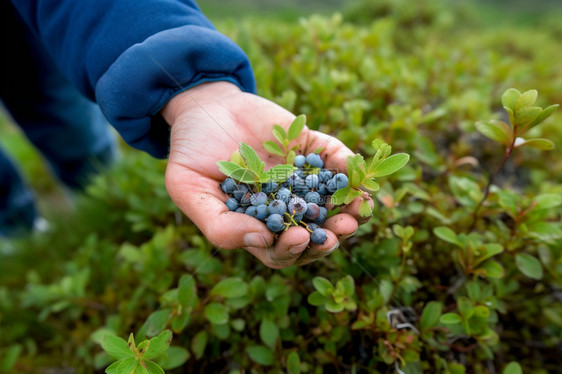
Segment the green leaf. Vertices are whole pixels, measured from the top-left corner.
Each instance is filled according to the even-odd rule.
[[[463,317],[467,320],[474,314],[474,307],[472,303],[467,297],[462,296],[458,298],[457,302],[457,306],[459,311]]]
[[[446,313],[440,317],[440,322],[444,324],[456,324],[461,322],[462,320],[461,316],[456,313]]]
[[[163,309],[152,313],[147,319],[145,323],[147,327],[146,334],[150,336],[154,336],[158,334],[163,330],[166,325],[171,314],[172,310],[167,308],[168,309]]]
[[[126,359],[124,359],[112,363],[112,364],[105,369],[105,373],[108,374],[118,374],[118,369],[119,365]]]
[[[363,192],[361,190],[351,189],[350,189],[349,193],[347,193],[344,199],[343,203],[346,204],[350,204],[354,200],[359,197],[362,196]]]
[[[315,291],[308,295],[308,301],[311,305],[315,306],[319,306],[323,305],[329,300],[327,296],[322,295],[319,291]]]
[[[160,355],[165,352],[169,345],[171,341],[172,337],[172,332],[169,330],[164,330],[157,336],[149,340],[150,343],[146,352],[142,357],[146,359],[151,359],[156,357]]]
[[[491,278],[501,278],[503,277],[505,273],[503,268],[500,264],[495,261],[491,260],[489,260],[485,262],[474,272],[480,273],[485,276]]]
[[[408,162],[410,158],[409,154],[403,153],[399,153],[388,157],[382,161],[372,174],[371,177],[380,177],[389,175],[394,173],[404,167]]]
[[[520,126],[524,126],[535,120],[540,114],[543,110],[539,107],[531,107],[527,108],[524,108],[520,110],[515,113],[515,117],[516,123]]]
[[[330,202],[335,205],[339,205],[343,204],[347,195],[352,191],[351,187],[345,187],[345,188],[337,190],[331,197]]]
[[[522,374],[523,372],[521,367],[518,362],[512,361],[506,365],[502,372],[502,374]]]
[[[286,133],[284,128],[277,124],[276,123],[273,127],[273,134],[276,139],[282,144],[284,145],[286,141],[288,141],[287,133]]]
[[[298,138],[304,128],[306,121],[306,117],[304,114],[300,114],[302,115],[297,116],[293,122],[291,124],[288,131],[288,139],[290,140],[294,140]]]
[[[325,305],[326,310],[332,313],[338,313],[345,309],[343,303],[338,303],[333,300],[329,300]]]
[[[467,293],[471,300],[476,301],[480,300],[480,287],[477,281],[470,281],[466,283],[466,285]]]
[[[318,277],[314,277],[312,281],[314,286],[316,290],[322,294],[322,295],[327,296],[331,295],[334,290],[334,287],[331,282],[327,279],[323,277],[317,276]]]
[[[372,179],[371,178],[367,178],[362,181],[362,184],[367,190],[375,192],[379,190],[380,188],[379,184]]]
[[[559,106],[559,104],[555,104],[547,107],[543,109],[541,113],[529,124],[529,128],[531,128],[543,122],[544,121],[554,113]]]
[[[518,137],[516,140],[515,145],[516,148],[524,146],[528,146],[542,150],[551,150],[555,148],[555,146],[553,142],[547,139],[541,138],[528,139],[526,140],[522,138]]]
[[[234,298],[243,296],[247,294],[248,290],[248,285],[242,279],[238,278],[227,278],[222,280],[213,287],[210,293],[211,296],[220,296],[226,298]]]
[[[513,132],[509,125],[502,121],[491,120],[489,121],[480,121],[476,123],[476,129],[481,133],[487,137],[491,139],[508,147],[510,146],[513,139]]]
[[[234,163],[244,168],[246,167],[245,163],[238,150],[236,150],[236,151],[232,153],[230,158],[230,162]]]
[[[474,307],[474,315],[475,315],[482,318],[488,318],[490,314],[490,310],[487,306],[481,305],[479,305]]]
[[[16,344],[5,348],[3,353],[0,357],[2,357],[0,361],[0,372],[7,372],[13,369],[23,349],[22,345]]]
[[[344,296],[349,297],[351,297],[355,292],[355,286],[353,277],[349,275],[347,275],[338,281],[335,288],[342,287],[344,292],[343,291]]]
[[[536,101],[538,94],[537,90],[532,89],[525,92],[518,98],[514,106],[513,107],[515,112],[516,112],[524,108],[526,108],[532,106]]]
[[[296,154],[294,150],[290,150],[287,156],[286,163],[292,165],[294,164],[294,159],[295,161]]]
[[[224,174],[234,179],[244,183],[253,183],[255,180],[256,174],[253,172],[234,163],[226,161],[220,161],[216,163],[219,166],[219,170]]]
[[[503,94],[501,99],[502,105],[511,109],[513,109],[518,99],[520,98],[521,94],[517,89],[513,88],[508,88]]]
[[[433,301],[427,304],[424,309],[420,318],[420,329],[425,330],[434,326],[438,323],[443,308],[443,304],[441,302]]]
[[[542,194],[535,197],[534,201],[536,205],[534,206],[533,210],[547,210],[555,208],[562,204],[562,196],[557,194]]]
[[[253,361],[261,365],[272,365],[274,362],[274,355],[270,348],[265,346],[259,345],[257,346],[250,346],[246,348],[246,352],[250,357]]]
[[[219,325],[227,323],[229,318],[228,311],[224,305],[217,303],[212,302],[205,306],[204,311],[205,316],[211,323]]]
[[[543,277],[543,270],[539,260],[535,257],[527,253],[520,253],[515,256],[516,264],[518,269],[525,275],[530,278],[538,280]]]
[[[272,320],[267,319],[263,319],[261,322],[259,332],[261,340],[269,347],[274,350],[276,342],[279,336],[279,330],[276,324],[271,321]]]
[[[114,335],[106,335],[102,343],[102,348],[110,355],[116,359],[121,360],[119,359],[136,356],[135,355],[128,346],[127,342],[123,339]]]
[[[289,355],[287,359],[287,370],[288,374],[300,374],[300,359],[299,355],[296,351],[292,351]]]
[[[118,361],[121,363],[118,365],[116,373],[121,374],[134,374],[139,363],[136,357],[131,357]]]
[[[463,243],[459,240],[456,233],[451,229],[447,227],[444,226],[434,227],[433,231],[436,236],[445,241],[456,245],[462,248],[464,248],[464,247]]]
[[[495,256],[495,255],[503,252],[503,246],[497,243],[488,243],[479,248],[479,251],[482,253],[478,256],[478,260],[477,263],[479,263],[491,257]]]
[[[296,169],[293,165],[286,164],[284,165],[277,165],[263,173],[261,179],[260,177],[260,182],[264,183],[271,182],[282,182],[286,181],[289,177]]]
[[[372,209],[367,200],[363,200],[360,205],[359,208],[359,215],[362,217],[370,217],[372,214]]]
[[[165,374],[164,370],[157,364],[154,362],[145,360],[144,362],[143,360],[144,367],[145,367],[148,374]]]
[[[196,334],[191,343],[191,348],[197,360],[201,359],[203,356],[208,340],[208,335],[206,331],[202,330]]]
[[[178,300],[180,304],[184,307],[191,306],[195,300],[196,295],[195,286],[195,282],[192,275],[185,275],[180,278],[178,292]]]
[[[263,143],[264,149],[270,153],[281,156],[284,156],[284,153],[281,148],[278,144],[273,142],[274,141],[267,141]]]
[[[239,145],[239,149],[240,153],[246,164],[249,169],[257,175],[261,175],[265,167],[265,163],[261,161],[261,160],[257,154],[254,149],[247,144],[242,141]]]
[[[165,354],[165,358],[158,360],[158,364],[165,370],[169,370],[180,367],[182,365],[190,358],[190,354],[185,348],[176,346],[170,346],[167,350]]]
[[[219,168],[219,172],[220,171],[224,174],[229,177],[234,173],[239,170],[245,170],[243,167],[235,163],[227,161],[218,161],[217,164]]]

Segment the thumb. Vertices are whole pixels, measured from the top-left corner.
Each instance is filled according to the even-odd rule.
[[[170,196],[175,203],[200,230],[214,246],[224,249],[233,249],[245,247],[267,248],[273,245],[273,235],[262,222],[246,214],[231,212],[225,204],[227,197],[222,191],[215,180],[200,175],[177,164],[169,163],[166,172],[166,187]]]

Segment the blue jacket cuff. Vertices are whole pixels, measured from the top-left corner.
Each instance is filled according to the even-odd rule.
[[[95,87],[96,100],[107,118],[129,145],[147,152],[155,157],[166,158],[169,151],[169,126],[164,122],[159,113],[163,106],[175,95],[200,83],[211,81],[229,81],[237,85],[245,92],[255,92],[255,81],[247,56],[237,45],[225,36],[214,30],[198,26],[188,25],[160,32],[131,47],[124,52],[119,57],[100,78]]]

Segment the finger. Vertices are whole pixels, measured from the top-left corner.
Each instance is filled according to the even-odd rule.
[[[326,241],[322,244],[311,244],[301,255],[295,262],[295,264],[301,266],[315,261],[330,254],[338,248],[339,242],[337,236],[331,231],[326,229]]]
[[[222,199],[227,200],[217,191],[217,182],[186,169],[178,164],[169,163],[166,172],[166,187],[173,201],[202,232],[214,246],[224,249],[232,249],[244,247],[250,247],[267,248],[273,244],[273,235],[261,221],[247,215],[230,211]]]
[[[310,241],[310,235],[308,231],[301,227],[291,227],[286,231],[281,233],[275,246],[266,249],[260,248],[245,248],[267,266],[274,269],[281,269],[293,265],[302,253],[308,246]]]
[[[356,219],[352,216],[346,213],[342,213],[333,216],[327,219],[325,223],[323,228],[332,231],[336,236],[339,241],[345,240],[351,236],[357,231],[358,227],[358,223]]]
[[[371,198],[369,194],[365,192],[362,196],[355,199],[349,204],[341,207],[340,212],[342,213],[346,213],[354,217],[357,221],[359,225],[366,223],[370,220],[371,216],[364,217],[359,214],[359,210],[360,206],[363,201],[367,201],[372,211],[374,207],[374,202]]]
[[[320,155],[324,162],[324,167],[339,172],[345,173],[347,169],[347,156],[353,155],[354,153],[338,139],[332,136],[313,130],[309,130],[305,153],[309,153],[318,148],[323,148]]]

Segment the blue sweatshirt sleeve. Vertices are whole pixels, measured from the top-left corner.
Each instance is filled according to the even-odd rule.
[[[174,95],[202,82],[224,80],[232,82],[247,92],[255,92],[255,81],[247,56],[235,43],[217,31],[200,10],[194,1],[187,0],[13,0],[14,5],[26,22],[39,37],[61,70],[85,96],[97,102],[110,123],[114,126],[127,143],[156,157],[166,158],[169,148],[169,128],[158,113]]]

